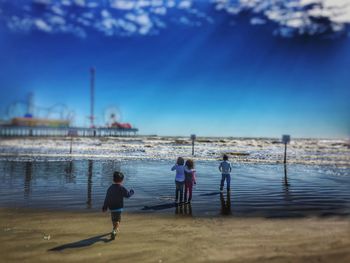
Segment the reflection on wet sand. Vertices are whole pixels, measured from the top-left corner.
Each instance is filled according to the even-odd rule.
[[[92,182],[93,166],[93,162],[94,161],[90,160],[88,162],[88,172],[87,189],[87,208],[91,208],[92,206],[92,196],[91,198],[92,190]]]
[[[30,197],[31,191],[31,187],[32,173],[32,169],[33,167],[32,162],[26,162],[25,169],[24,187],[24,197],[26,198]]]
[[[73,170],[74,172],[74,168],[73,161],[69,161],[67,167],[65,169],[65,173],[66,183],[75,183],[75,176]]]
[[[175,206],[175,214],[177,215],[192,216],[192,207],[191,203],[188,203],[184,204]]]
[[[220,193],[221,209],[221,214],[224,215],[231,215],[232,213],[231,208],[230,191],[227,191],[226,198],[226,202],[225,200],[224,193]]]
[[[288,181],[287,170],[287,166],[288,165],[284,164],[284,173],[283,188],[285,195],[285,200],[289,201],[290,197],[290,194],[289,189],[290,185]]]
[[[288,165],[284,164],[284,185],[287,187],[291,185],[288,183],[287,170],[287,166]]]

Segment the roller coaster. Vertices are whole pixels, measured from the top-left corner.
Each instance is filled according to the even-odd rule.
[[[107,108],[104,113],[105,126],[101,127],[92,127],[88,128],[82,127],[72,127],[72,125],[75,115],[73,111],[71,110],[64,104],[59,103],[49,107],[41,107],[34,104],[34,95],[30,93],[26,101],[17,101],[10,104],[6,109],[3,115],[6,120],[0,124],[0,136],[8,137],[29,136],[48,136],[52,137],[63,136],[97,137],[114,136],[125,136],[136,135],[138,129],[134,128],[128,123],[120,123],[121,114],[118,108],[114,107]]]
[[[74,112],[68,108],[65,104],[59,103],[49,107],[45,107],[37,106],[34,102],[34,94],[30,93],[26,100],[13,102],[6,108],[5,117],[6,121],[0,123],[0,136],[121,136],[136,135],[137,129],[132,127],[130,123],[120,123],[121,115],[119,109],[112,106],[106,109],[104,113],[105,126],[97,127],[95,125],[96,116],[94,114],[94,106],[95,102],[94,98],[95,86],[95,67],[90,68],[90,116],[87,117],[90,121],[90,128],[80,127],[71,127],[75,116]]]
[[[27,101],[17,101],[12,103],[8,106],[6,110],[5,117],[9,121],[8,125],[15,126],[42,127],[69,127],[73,120],[75,115],[73,111],[69,110],[65,104],[56,104],[52,106],[48,107],[41,107],[34,104],[34,96],[32,93],[28,95]]]

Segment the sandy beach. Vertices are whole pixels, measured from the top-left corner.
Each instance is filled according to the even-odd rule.
[[[269,219],[262,216],[248,217],[202,216],[179,215],[159,213],[145,213],[131,212],[123,214],[121,232],[115,241],[108,240],[111,229],[110,215],[92,211],[73,210],[67,211],[43,210],[28,206],[24,209],[14,208],[10,210],[6,204],[0,210],[0,239],[1,245],[0,262],[156,262],[160,263],[165,262],[350,262],[350,222],[348,216],[319,217],[311,213],[300,218]],[[75,149],[72,155],[67,155],[68,138],[5,139],[0,142],[0,159],[4,161],[27,161],[106,160],[138,159],[142,160],[171,160],[178,155],[188,156],[191,146],[187,140],[183,139],[152,137],[136,138],[91,138],[77,139]],[[198,154],[193,159],[215,161],[224,153],[229,153],[233,162],[240,163],[278,164],[281,159],[282,149],[280,144],[272,139],[200,139],[196,145]],[[347,141],[325,140],[296,140],[289,147],[289,163],[308,165],[325,165],[336,167],[348,167],[349,153]],[[35,196],[42,187],[48,191],[47,184],[39,185],[39,178],[47,178],[40,172],[46,170],[37,164],[33,167],[26,165],[12,175],[13,162],[4,170],[9,173],[4,182],[19,185],[19,192],[25,184],[24,197],[34,201],[42,199]],[[75,177],[84,188],[75,190],[83,191],[82,202],[85,206],[85,174],[93,174],[92,163],[90,170],[81,163],[77,163],[71,179],[63,163],[56,172],[64,171],[60,178],[68,183],[60,187],[72,187]],[[281,202],[304,200],[297,190],[304,185],[299,185],[298,176],[294,169],[290,169],[291,188],[290,193],[283,188],[281,193],[279,180],[277,189],[272,190],[273,200],[282,193]],[[346,194],[336,196],[330,199],[333,189],[329,184],[334,181],[327,181],[327,185],[315,186],[318,190],[322,189],[327,192],[328,197],[327,201],[321,198],[321,202],[330,202],[331,207],[343,204],[338,211],[345,212],[347,207],[337,199],[346,198]],[[107,180],[95,176],[93,192],[98,193],[98,188]],[[132,174],[131,178],[139,178],[134,167],[130,171],[124,163],[124,168]],[[271,178],[259,177],[255,183],[263,189],[260,179],[268,180],[272,184]],[[243,185],[250,178],[245,172],[241,189],[248,189]],[[310,209],[315,208],[314,199],[308,202]],[[87,196],[91,195],[91,182],[87,186]],[[32,194],[27,188],[32,180],[32,173],[33,177]],[[236,200],[236,206],[245,199],[241,197]],[[241,192],[239,188],[235,193],[234,198]],[[253,170],[251,177],[260,171]],[[12,178],[20,178],[17,183]],[[205,178],[210,178],[210,171]],[[255,204],[260,200],[250,201]],[[266,201],[267,206],[272,201]],[[306,180],[308,176],[301,176]],[[96,168],[100,167],[97,161]]]
[[[206,218],[193,218],[177,216],[168,216],[132,214],[123,214],[121,232],[115,241],[109,241],[110,221],[109,213],[85,212],[68,212],[21,209],[8,209],[0,208],[0,222],[1,230],[0,241],[2,245],[0,253],[2,262],[108,262],[112,261],[123,262],[350,262],[350,222],[348,218],[313,218],[291,219],[237,218],[220,217]]]

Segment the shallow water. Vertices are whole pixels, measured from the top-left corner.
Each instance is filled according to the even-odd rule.
[[[169,170],[173,163],[166,161],[117,161],[88,160],[84,161],[20,162],[10,161],[0,161],[0,207],[18,207],[41,208],[65,210],[100,210],[103,202],[106,190],[111,183],[113,171],[120,170],[127,176],[123,184],[128,188],[132,187],[137,193],[125,202],[126,211],[136,213],[174,213],[196,216],[215,216],[219,215],[242,216],[283,217],[320,216],[334,215],[350,216],[350,169],[331,166],[290,165],[246,164],[234,164],[231,185],[231,192],[220,194],[219,190],[220,176],[218,169],[218,162],[208,161],[197,162],[197,185],[194,189],[192,204],[178,207],[173,205],[174,191],[174,173]]]

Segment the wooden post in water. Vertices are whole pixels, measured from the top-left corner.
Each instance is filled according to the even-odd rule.
[[[196,139],[196,135],[195,134],[191,134],[190,139],[191,137],[192,143],[192,156],[194,156],[194,143]]]
[[[289,186],[287,174],[287,166],[288,165],[284,164],[284,184],[285,186]]]
[[[290,141],[290,135],[282,135],[282,142],[284,145],[285,146],[284,151],[284,164],[286,164],[287,160],[287,145]]]
[[[77,136],[77,131],[72,129],[68,130],[68,136],[70,136],[70,154],[72,154],[72,148],[73,140],[73,136]]]
[[[70,154],[72,154],[72,146],[73,140],[73,136],[70,136]]]

